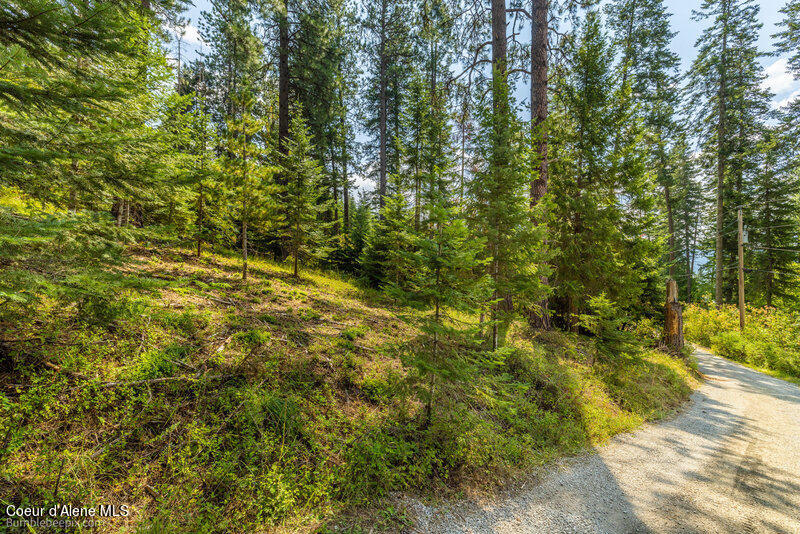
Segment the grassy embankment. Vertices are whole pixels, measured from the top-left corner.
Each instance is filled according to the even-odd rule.
[[[396,347],[415,333],[399,319],[393,303],[346,280],[319,273],[307,273],[296,281],[283,266],[252,260],[251,281],[240,281],[238,259],[219,254],[197,260],[186,250],[132,246],[122,264],[85,273],[62,274],[63,287],[95,288],[64,296],[45,296],[20,308],[7,300],[0,317],[2,335],[0,384],[0,504],[72,502],[84,506],[127,503],[134,509],[131,518],[108,523],[105,530],[118,532],[126,525],[142,532],[240,532],[349,529],[399,529],[408,520],[384,498],[397,489],[436,495],[490,489],[556,456],[573,453],[651,420],[670,414],[688,397],[694,380],[686,362],[649,349],[590,365],[592,344],[584,338],[553,332],[531,340],[522,329],[512,330],[510,346],[477,362],[474,377],[436,400],[431,425],[421,429],[420,403],[403,388],[405,372]],[[23,266],[11,259],[3,266],[8,269],[35,269],[46,280],[49,263]]]
[[[715,353],[777,377],[800,384],[800,315],[795,312],[782,311],[776,308],[748,308],[746,313],[745,330],[740,332],[738,309],[734,306],[725,306],[719,309],[691,304],[685,311],[684,319],[686,339],[709,348]]]

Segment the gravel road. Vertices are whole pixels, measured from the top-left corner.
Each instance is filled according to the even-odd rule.
[[[562,461],[514,490],[490,502],[463,501],[440,507],[429,507],[417,501],[405,502],[418,518],[416,532],[435,533],[700,533],[800,533],[800,388],[701,351],[696,352],[699,366],[708,379],[694,394],[687,410],[668,422],[646,426],[633,433],[618,436],[592,453]]]

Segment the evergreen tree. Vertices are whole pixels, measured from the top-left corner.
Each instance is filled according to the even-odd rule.
[[[674,242],[677,249],[673,249],[676,260],[675,267],[677,272],[674,276],[678,284],[680,297],[687,302],[693,302],[693,294],[698,241],[702,221],[701,216],[706,211],[707,205],[702,186],[698,178],[696,165],[685,135],[680,135],[672,147],[669,155],[667,170],[668,176],[667,180],[671,187],[674,219]]]
[[[789,0],[780,11],[783,17],[779,23],[780,31],[772,36],[778,40],[775,44],[776,52],[780,54],[788,54],[787,63],[795,79],[800,79],[800,0]],[[800,99],[795,98],[787,107],[786,114],[789,119],[789,124],[794,132],[798,132],[800,127]]]
[[[234,98],[234,102],[239,111],[238,117],[228,120],[225,141],[225,169],[229,187],[235,192],[239,200],[239,209],[240,233],[239,240],[242,252],[242,279],[247,281],[248,271],[248,255],[249,243],[248,232],[256,207],[270,200],[259,193],[263,191],[264,182],[269,179],[273,168],[261,166],[258,161],[263,149],[255,143],[255,137],[264,127],[263,123],[252,116],[253,98],[248,92],[244,92]]]
[[[226,215],[227,190],[220,178],[218,162],[213,153],[213,149],[216,145],[213,127],[208,114],[198,107],[191,114],[191,167],[189,171],[189,182],[195,195],[193,205],[194,213],[193,228],[197,257],[201,256],[204,243],[211,244],[224,242],[224,237],[230,233]]]
[[[348,238],[344,250],[348,260],[346,264],[351,272],[356,272],[360,269],[359,262],[367,244],[372,231],[373,221],[372,214],[369,201],[365,193],[362,191],[358,200],[352,199],[350,209],[352,213],[352,219],[348,234]]]
[[[414,237],[407,201],[401,193],[396,193],[384,199],[384,206],[379,219],[373,226],[372,230],[369,234],[360,259],[362,275],[372,287],[381,288],[391,285],[398,287],[405,287],[405,283],[410,273],[410,265],[408,255],[412,250]]]
[[[286,181],[283,202],[284,220],[293,263],[293,276],[298,277],[300,259],[308,260],[313,259],[318,260],[326,256],[329,251],[325,229],[331,223],[323,223],[319,216],[328,209],[329,200],[325,198],[325,191],[320,187],[322,171],[318,162],[311,156],[313,149],[305,121],[298,112],[292,116],[291,136],[287,144],[287,152],[282,159],[282,175]]]
[[[792,290],[798,284],[798,256],[800,252],[797,246],[800,241],[800,221],[798,216],[800,205],[800,178],[798,174],[797,159],[793,152],[797,147],[797,142],[785,138],[786,133],[777,128],[764,131],[762,139],[756,148],[758,153],[763,155],[763,164],[754,178],[748,204],[752,223],[748,225],[749,240],[746,258],[753,269],[748,278],[748,296],[756,297],[767,305],[772,306],[778,300],[792,299]]]
[[[203,41],[210,44],[211,49],[204,57],[204,75],[207,88],[206,103],[213,121],[221,134],[225,131],[230,118],[238,114],[236,99],[245,90],[257,95],[263,90],[262,82],[264,65],[262,61],[263,45],[254,33],[252,4],[245,0],[221,0],[211,3],[211,11],[203,11],[199,27]],[[250,111],[260,117],[260,111],[254,102],[254,109]]]
[[[647,162],[663,192],[663,205],[666,216],[669,252],[669,262],[670,276],[674,276],[674,266],[676,250],[674,203],[675,191],[667,169],[670,145],[680,130],[674,116],[680,100],[678,88],[678,72],[679,58],[669,47],[676,34],[670,28],[669,15],[661,0],[617,0],[606,6],[615,45],[621,53],[620,64],[617,70],[621,89],[617,103],[620,114],[631,113],[631,119],[641,118],[646,131],[638,141],[638,151],[647,153]],[[622,139],[620,130],[617,139]],[[630,106],[636,109],[626,111]]]
[[[446,95],[437,88],[435,97],[431,97],[430,86],[419,73],[414,73],[409,84],[407,103],[403,112],[403,120],[406,137],[402,147],[407,177],[401,191],[410,187],[413,192],[414,226],[415,231],[420,231],[424,222],[425,215],[432,203],[453,181],[453,170],[454,158],[451,142],[451,134]]]
[[[162,37],[153,13],[140,11],[138,2],[121,2],[106,6],[89,1],[71,1],[69,9],[54,8],[53,2],[38,0],[33,2],[7,2],[0,11],[0,45],[4,51],[3,81],[0,85],[0,153],[1,185],[13,185],[34,196],[75,210],[88,201],[94,207],[110,204],[115,196],[141,193],[153,171],[155,158],[148,157],[158,137],[152,126],[158,119],[159,107],[165,97],[156,90],[167,74],[160,46]],[[173,9],[172,5],[165,1],[161,9]]]
[[[378,186],[376,191],[379,213],[384,205],[384,197],[388,194],[389,176],[399,174],[399,147],[395,141],[403,138],[400,128],[403,93],[406,86],[408,58],[411,54],[411,34],[408,13],[408,0],[380,0],[366,4],[361,20],[365,31],[365,62],[368,66],[367,86],[363,95],[365,110],[365,126],[372,140],[368,148],[378,157],[371,156],[375,162],[371,167]]]
[[[736,271],[725,272],[724,265],[735,263],[737,255],[735,233],[729,232],[736,227],[736,207],[741,206],[747,194],[748,180],[754,169],[753,152],[750,148],[761,127],[760,122],[768,109],[769,94],[760,87],[763,75],[758,59],[762,56],[756,46],[760,24],[757,18],[759,8],[750,0],[705,0],[696,14],[698,20],[713,20],[697,41],[698,54],[689,73],[690,106],[693,113],[693,122],[704,153],[705,171],[714,176],[716,200],[715,222],[713,240],[715,244],[715,300],[718,306],[732,298],[736,284]]]
[[[492,107],[486,106],[479,110],[480,124],[476,152],[479,168],[470,185],[474,232],[486,242],[485,257],[492,290],[491,315],[492,326],[490,344],[493,350],[503,345],[508,327],[515,316],[539,302],[546,292],[539,278],[544,272],[543,262],[546,258],[543,242],[544,228],[533,223],[527,193],[530,176],[529,157],[530,140],[511,110],[508,86],[503,75],[495,77],[492,88],[494,101]]]
[[[653,211],[654,204],[652,175],[647,172],[646,153],[640,146],[643,135],[641,124],[635,117],[636,107],[619,108],[617,102],[630,98],[628,82],[615,92],[611,63],[613,55],[596,12],[588,12],[569,49],[573,59],[572,68],[555,80],[559,98],[555,99],[553,156],[550,190],[553,194],[553,241],[557,251],[555,264],[556,306],[564,325],[577,328],[577,318],[586,308],[588,298],[603,293],[625,311],[639,305],[643,292],[655,283],[654,274],[660,243],[654,226]]]
[[[427,427],[431,421],[435,397],[443,395],[454,381],[467,379],[470,366],[470,331],[452,317],[453,311],[474,314],[488,296],[489,286],[485,277],[474,277],[475,270],[481,266],[480,258],[486,244],[474,238],[457,208],[453,207],[442,192],[434,193],[429,209],[428,223],[431,231],[417,236],[411,253],[406,254],[411,274],[406,287],[392,283],[387,291],[401,303],[423,311],[421,315],[410,316],[409,320],[416,325],[421,333],[404,355],[403,362],[415,370],[407,379],[424,404],[423,427]]]

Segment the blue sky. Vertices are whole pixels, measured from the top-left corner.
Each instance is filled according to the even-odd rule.
[[[665,4],[672,15],[672,28],[679,33],[672,43],[672,48],[681,58],[684,73],[689,67],[696,54],[694,46],[704,27],[703,23],[692,20],[691,15],[692,9],[697,9],[700,4],[700,0],[665,0]],[[775,106],[786,104],[792,97],[800,95],[800,82],[795,81],[786,68],[786,58],[770,56],[761,59],[767,76],[765,84],[775,95],[774,101]],[[783,16],[778,12],[785,4],[787,0],[763,0],[757,3],[761,6],[759,18],[763,25],[760,34],[759,45],[761,52],[773,52],[773,46],[774,40],[771,36],[778,31],[777,25]]]
[[[701,0],[665,0],[665,4],[672,15],[672,28],[678,33],[671,46],[681,59],[683,72],[689,67],[696,54],[694,47],[696,41],[703,29],[703,23],[692,20],[691,15],[692,9],[698,9]],[[764,83],[775,95],[773,102],[775,106],[783,105],[793,98],[800,95],[800,82],[794,80],[786,68],[786,58],[769,56],[761,59],[767,77]],[[770,36],[778,30],[776,25],[780,20],[781,16],[779,12],[786,0],[761,0],[760,19],[764,26],[761,30],[759,44],[762,51],[769,52],[773,51],[773,40]],[[204,48],[197,29],[201,11],[210,8],[208,0],[194,0],[196,5],[185,15],[191,20],[184,37],[183,50],[184,57],[191,58]],[[173,42],[173,55],[177,55],[177,45]],[[526,91],[519,91],[521,95]]]
[[[690,66],[696,55],[694,46],[704,27],[704,23],[692,20],[692,10],[699,8],[702,0],[665,0],[665,4],[672,17],[671,22],[673,31],[678,33],[671,43],[671,48],[681,57],[681,69],[684,73]],[[800,95],[800,82],[795,80],[787,69],[785,57],[768,56],[761,59],[765,72],[764,86],[774,93],[773,106],[780,107]],[[773,41],[772,36],[777,30],[777,24],[781,18],[779,11],[787,0],[761,0],[759,18],[763,24],[760,34],[759,45],[762,52],[773,52]],[[183,58],[190,59],[208,47],[202,43],[197,27],[202,11],[211,9],[209,0],[194,0],[195,5],[185,15],[190,21],[183,39]],[[355,174],[352,178],[356,189],[369,190],[374,188],[373,180]],[[519,103],[524,104],[529,94],[524,82],[517,86],[515,93]],[[173,57],[177,57],[177,44],[172,42]]]

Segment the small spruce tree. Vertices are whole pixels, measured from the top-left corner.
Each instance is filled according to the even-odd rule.
[[[382,218],[377,221],[368,237],[360,262],[363,276],[372,287],[383,287],[390,284],[396,286],[403,286],[409,271],[408,254],[412,248],[414,236],[410,213],[406,200],[400,192],[394,195],[385,197]]]
[[[325,229],[331,224],[322,221],[320,215],[328,209],[329,202],[321,199],[322,193],[321,182],[322,170],[318,162],[311,157],[312,145],[305,122],[300,113],[293,113],[290,132],[291,136],[287,143],[287,151],[282,162],[283,174],[286,184],[282,195],[285,215],[284,223],[290,247],[293,266],[293,276],[298,277],[300,259],[321,259],[329,253]]]
[[[468,377],[470,366],[469,358],[471,337],[461,321],[454,320],[452,312],[461,312],[473,315],[490,295],[491,288],[486,275],[476,276],[476,272],[486,261],[481,259],[486,243],[472,235],[458,208],[450,206],[442,194],[437,194],[428,207],[429,232],[418,234],[414,240],[414,252],[405,254],[410,270],[406,286],[390,284],[387,291],[403,304],[421,310],[422,314],[412,315],[407,319],[418,327],[420,334],[404,354],[403,363],[413,369],[408,382],[424,404],[423,427],[427,427],[431,420],[436,391],[443,392],[448,385]]]

